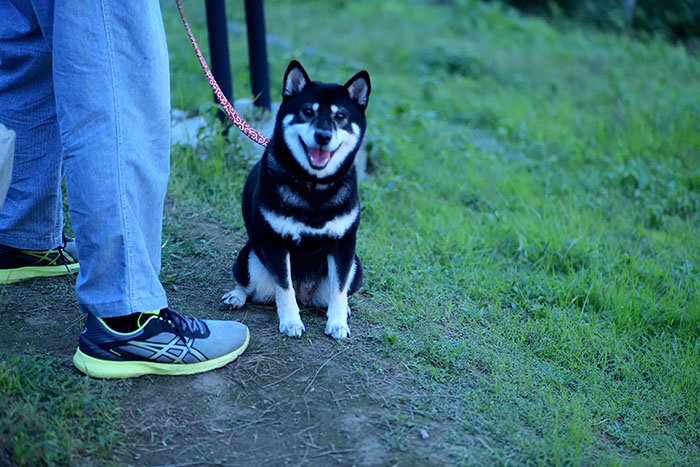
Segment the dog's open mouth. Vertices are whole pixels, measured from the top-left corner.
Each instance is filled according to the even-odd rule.
[[[302,144],[306,152],[309,159],[310,165],[315,169],[323,169],[328,163],[331,158],[335,152],[335,150],[331,151],[331,150],[324,149],[317,147],[308,147],[304,144],[302,139]]]
[[[311,164],[314,168],[322,168],[326,166],[332,155],[331,151],[318,148],[308,148],[307,153],[309,157]]]

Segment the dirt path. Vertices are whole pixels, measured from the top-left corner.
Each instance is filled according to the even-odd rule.
[[[125,393],[120,403],[127,440],[118,462],[143,465],[194,465],[220,463],[228,465],[385,465],[446,464],[465,450],[446,441],[448,431],[437,419],[414,412],[411,401],[421,396],[405,366],[376,356],[382,344],[362,318],[366,297],[359,296],[350,300],[356,311],[350,321],[353,337],[339,343],[323,335],[325,318],[322,310],[306,310],[302,312],[307,331],[302,340],[289,339],[278,334],[274,308],[249,306],[234,312],[219,309],[218,299],[232,284],[227,268],[241,241],[240,232],[230,232],[203,213],[171,203],[166,207],[166,251],[170,260],[165,261],[163,273],[172,308],[197,317],[235,319],[244,322],[251,330],[251,345],[240,358],[223,369],[199,375],[180,377],[143,377],[114,384]],[[74,299],[72,278],[58,278],[8,286],[5,291],[1,340],[9,346],[8,352],[17,353],[32,347],[37,351],[68,359],[73,354],[82,322]]]

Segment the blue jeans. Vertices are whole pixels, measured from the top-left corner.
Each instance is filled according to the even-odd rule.
[[[11,186],[0,216],[0,244],[23,249],[49,249],[61,244],[63,226],[61,180],[64,175],[69,207],[81,267],[76,284],[77,301],[82,310],[106,318],[160,309],[168,306],[164,290],[159,280],[163,206],[169,173],[170,90],[168,54],[159,3],[151,0],[3,0],[0,4],[0,122],[17,133]]]

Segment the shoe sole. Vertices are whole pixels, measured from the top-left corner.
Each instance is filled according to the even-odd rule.
[[[79,263],[74,263],[68,265],[46,266],[30,266],[13,269],[0,269],[0,284],[7,284],[21,281],[33,278],[44,277],[50,277],[73,274],[78,272],[80,268]]]
[[[112,361],[99,359],[85,355],[78,347],[73,358],[73,362],[77,369],[89,376],[97,378],[127,378],[145,375],[186,375],[200,373],[220,368],[236,359],[247,348],[249,341],[249,331],[246,327],[246,337],[242,346],[229,353],[213,359],[195,363],[164,363],[145,361]]]

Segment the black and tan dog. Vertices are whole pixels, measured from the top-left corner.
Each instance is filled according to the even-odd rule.
[[[362,266],[355,252],[356,234],[360,220],[360,208],[354,159],[366,131],[365,111],[370,93],[370,80],[367,71],[360,71],[344,85],[312,82],[299,62],[291,61],[283,79],[283,100],[277,115],[273,136],[261,159],[248,176],[243,193],[242,208],[248,239],[232,267],[237,286],[222,297],[222,303],[235,308],[242,307],[249,299],[256,303],[276,303],[280,332],[292,337],[300,337],[305,329],[300,317],[298,302],[328,309],[325,333],[339,340],[351,335],[347,320],[350,313],[347,296],[359,290],[362,282]]]

